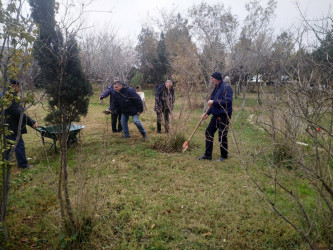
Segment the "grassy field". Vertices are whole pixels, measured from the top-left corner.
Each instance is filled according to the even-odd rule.
[[[184,153],[179,152],[167,153],[155,150],[153,146],[168,139],[166,134],[157,134],[152,91],[145,90],[148,110],[139,117],[148,133],[149,140],[144,141],[135,126],[130,122],[131,139],[123,139],[121,134],[112,134],[110,126],[110,116],[106,116],[101,112],[108,107],[108,98],[102,105],[98,100],[99,89],[95,88],[95,93],[90,102],[89,113],[81,122],[85,127],[80,134],[80,142],[69,149],[70,188],[73,206],[77,217],[81,220],[82,248],[91,249],[232,249],[273,249],[306,248],[305,244],[296,232],[273,212],[268,207],[243,169],[230,133],[229,138],[230,155],[229,159],[221,163],[215,161],[219,156],[217,137],[214,146],[213,161],[199,161],[195,159],[204,153],[204,133],[207,123],[200,127],[190,144],[190,149]],[[30,128],[28,134],[24,136],[28,157],[32,158],[31,163],[36,166],[32,169],[21,171],[13,168],[10,190],[7,221],[10,237],[8,248],[18,249],[33,248],[68,248],[73,239],[64,235],[61,229],[61,220],[56,195],[58,156],[53,150],[48,151],[43,148],[39,133]],[[240,110],[241,98],[234,100],[233,128],[236,138],[241,138],[239,145],[244,152],[266,142],[262,132],[248,122],[248,116],[253,112],[256,105],[255,94],[248,96],[246,110]],[[200,119],[201,109],[192,112],[185,131],[180,131],[188,137]],[[29,114],[42,125],[45,112],[40,105],[29,110]],[[292,217],[296,212],[285,204],[285,209]],[[181,105],[179,96],[176,105],[175,118],[178,113]],[[312,193],[304,187],[306,196]]]

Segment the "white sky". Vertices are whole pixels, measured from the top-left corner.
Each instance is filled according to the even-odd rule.
[[[88,10],[104,11],[108,11],[112,10],[113,13],[94,12],[89,14],[87,18],[87,22],[94,27],[95,30],[99,30],[107,26],[114,27],[121,37],[128,37],[133,40],[136,40],[139,33],[140,33],[142,23],[150,16],[157,17],[161,9],[172,10],[176,8],[177,12],[183,13],[194,4],[198,4],[202,2],[202,0],[94,0],[93,4],[89,6]],[[297,25],[300,19],[300,16],[295,4],[295,0],[278,0],[274,25],[275,30],[279,32],[284,29]],[[333,11],[333,0],[298,0],[302,11],[308,18],[317,18],[325,16]],[[246,16],[245,6],[246,0],[206,0],[205,2],[210,4],[222,2],[226,8],[231,8],[232,13],[237,15],[240,22]],[[261,0],[262,4],[265,6],[268,0]]]

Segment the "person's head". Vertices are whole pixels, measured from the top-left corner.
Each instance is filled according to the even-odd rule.
[[[231,81],[229,76],[225,76],[224,79],[223,79],[226,84],[230,85]]]
[[[222,81],[222,74],[219,72],[213,72],[210,79],[213,84],[217,85],[221,82],[219,81]]]
[[[136,87],[136,92],[141,92],[141,88],[138,84]]]
[[[165,86],[167,89],[171,89],[173,84],[174,83],[170,80],[168,80],[165,82]]]
[[[119,81],[115,81],[114,84],[114,90],[118,92],[123,88],[123,83],[122,82],[118,80]]]
[[[12,88],[15,89],[16,92],[20,92],[20,84],[22,84],[18,81],[13,79],[10,79],[10,83]]]

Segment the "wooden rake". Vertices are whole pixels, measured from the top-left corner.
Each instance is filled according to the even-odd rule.
[[[196,132],[198,128],[203,120],[203,118],[208,112],[210,108],[210,106],[203,115],[202,115],[200,120],[192,133],[188,140],[184,142],[183,146],[182,147],[182,152],[185,152],[188,148],[189,143]]]

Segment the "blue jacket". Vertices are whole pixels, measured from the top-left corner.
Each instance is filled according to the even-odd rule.
[[[210,109],[207,113],[209,115],[211,114],[215,116],[219,116],[227,114],[230,116],[232,113],[232,106],[233,92],[232,88],[222,81],[220,81],[219,85],[215,87],[211,95],[210,100],[214,101]]]
[[[110,96],[110,103],[109,110],[112,111],[111,106],[113,105],[111,105],[114,98],[114,95],[115,91],[112,85],[111,85],[107,87],[105,91],[101,94],[100,95],[101,98],[103,99],[108,96]]]
[[[111,110],[117,113],[121,113],[130,116],[136,115],[139,112],[143,112],[143,105],[142,101],[140,97],[133,88],[129,87],[123,87],[119,92],[115,91],[113,100],[111,104]]]
[[[19,104],[19,103],[15,101],[15,97],[17,94],[15,93],[13,97],[12,104],[6,109],[5,110],[5,117],[6,122],[8,125],[8,129],[12,131],[16,135],[18,132],[19,118],[20,120],[21,113],[23,113],[23,118],[21,128],[21,134],[23,134],[27,133],[27,130],[26,125],[28,125],[32,127],[35,123],[35,121],[25,114],[22,108]]]

